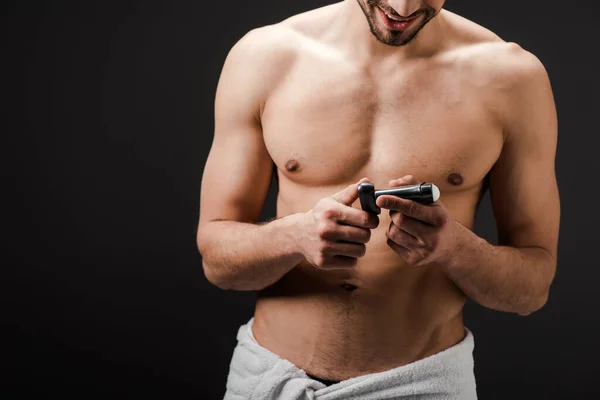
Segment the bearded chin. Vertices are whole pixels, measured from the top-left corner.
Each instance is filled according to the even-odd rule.
[[[375,8],[380,4],[380,0],[367,0],[366,4],[358,0],[359,3],[367,19],[371,32],[379,42],[387,45],[399,47],[404,46],[410,43],[432,18],[434,18],[437,14],[435,10],[431,8],[424,9],[424,17],[417,17],[418,19],[423,18],[423,20],[418,27],[410,27],[407,31],[397,32],[391,31],[382,26]]]

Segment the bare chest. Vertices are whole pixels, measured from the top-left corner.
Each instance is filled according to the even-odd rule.
[[[391,180],[411,173],[420,180],[436,183],[445,193],[473,188],[480,184],[499,156],[502,146],[502,132],[486,111],[479,94],[460,78],[445,70],[435,69],[420,70],[416,69],[380,76],[358,72],[349,68],[328,68],[326,63],[305,64],[297,67],[269,99],[265,107],[262,120],[265,143],[281,177],[299,185],[324,187],[344,184],[366,175],[379,186]]]

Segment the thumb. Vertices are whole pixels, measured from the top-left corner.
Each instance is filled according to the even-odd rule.
[[[357,200],[359,196],[358,191],[358,186],[360,183],[369,182],[369,178],[363,178],[356,183],[350,185],[341,191],[333,195],[332,198],[336,201],[345,205],[350,206]]]

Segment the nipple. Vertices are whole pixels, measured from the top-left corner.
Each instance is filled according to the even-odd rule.
[[[449,175],[447,179],[449,183],[455,186],[458,186],[462,184],[464,180],[460,173],[453,173]]]
[[[286,170],[290,172],[294,172],[300,169],[300,165],[298,161],[294,159],[290,159],[285,165]]]

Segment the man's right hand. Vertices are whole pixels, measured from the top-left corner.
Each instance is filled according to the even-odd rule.
[[[320,200],[313,209],[305,213],[300,224],[300,231],[296,239],[302,253],[309,263],[320,269],[327,269],[350,268],[355,266],[358,258],[364,256],[366,249],[365,244],[370,240],[371,230],[377,227],[379,223],[379,217],[351,206],[358,198],[358,185],[369,180],[364,178],[332,196]]]

